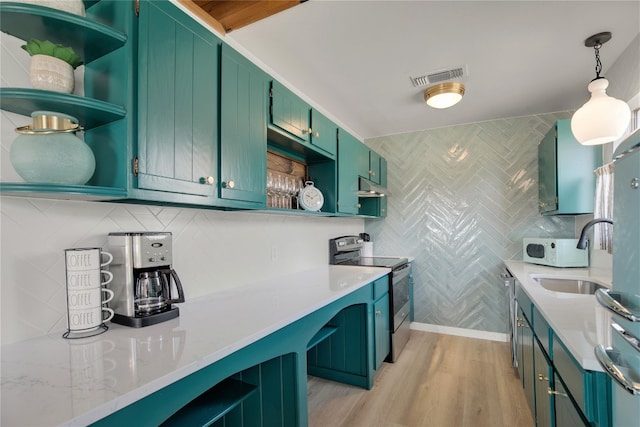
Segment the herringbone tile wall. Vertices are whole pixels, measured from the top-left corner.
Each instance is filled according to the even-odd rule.
[[[406,255],[415,257],[414,271],[415,322],[502,333],[507,331],[507,305],[506,290],[499,276],[503,259],[522,259],[522,238],[534,236],[574,237],[574,218],[542,217],[537,213],[538,191],[537,145],[556,120],[571,117],[569,112],[498,120],[369,139],[364,142],[385,157],[388,163],[388,216],[385,221],[374,220],[366,221],[365,230],[371,234],[375,255]]]

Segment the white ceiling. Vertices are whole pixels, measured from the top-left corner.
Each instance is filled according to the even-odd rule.
[[[640,1],[417,1],[312,0],[226,35],[231,43],[264,64],[266,69],[289,84],[315,106],[352,132],[365,138],[494,119],[576,109],[588,100],[587,84],[595,75],[595,50],[584,46],[584,39],[596,33],[610,30],[614,36],[600,51],[604,74],[640,31]],[[469,76],[461,81],[466,84],[466,94],[460,103],[446,111],[427,107],[422,98],[423,88],[413,87],[409,77],[460,65],[468,66]]]

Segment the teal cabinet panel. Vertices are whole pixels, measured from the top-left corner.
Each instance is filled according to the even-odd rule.
[[[557,162],[556,157],[556,139],[555,128],[548,132],[544,138],[540,143],[538,147],[539,175],[539,209],[540,213],[552,212],[557,210],[557,177],[556,166]]]
[[[222,45],[221,85],[221,122],[219,180],[221,199],[253,202],[261,206],[266,205],[266,153],[267,147],[266,124],[266,95],[267,75],[260,69],[227,45]]]
[[[141,1],[139,21],[138,128],[138,165],[137,188],[215,197],[215,186],[210,185],[217,174],[218,113],[219,41],[214,35],[205,30],[168,2]]]
[[[338,157],[337,161],[338,165],[338,184],[337,211],[341,213],[350,214],[357,214],[359,209],[358,198],[358,172],[354,169],[354,165],[358,164],[358,155],[362,144],[355,138],[344,130],[339,129],[338,146]]]
[[[369,149],[366,145],[354,138],[357,143],[356,150],[356,155],[357,175],[359,176],[370,180],[370,158]]]
[[[381,156],[373,150],[369,150],[369,179],[374,182],[380,185],[381,173]]]
[[[584,420],[579,409],[577,409],[569,395],[568,391],[558,377],[554,375],[554,390],[555,392],[553,397],[555,412],[555,427],[572,427],[589,426],[590,424]]]
[[[271,84],[270,97],[270,124],[286,132],[301,141],[309,142],[310,116],[310,106],[295,94],[278,82],[274,80]]]
[[[573,215],[593,213],[595,189],[595,176],[593,172],[596,168],[602,165],[602,150],[600,146],[584,146],[576,141],[570,129],[570,120],[559,120],[545,136],[539,145],[539,209],[541,213],[552,215],[568,214]]]
[[[552,367],[548,357],[537,340],[534,340],[534,371],[535,393],[535,418],[537,427],[552,427],[552,407],[551,403],[552,397],[548,391],[552,385],[551,381],[553,373]]]
[[[519,342],[520,357],[518,367],[528,405],[534,419],[536,415],[535,410],[535,386],[534,349],[534,340],[533,331],[521,308],[520,308],[518,324],[519,330],[518,338]]]
[[[389,302],[389,297],[388,293],[374,303],[374,311],[375,317],[374,321],[375,339],[375,359],[374,368],[377,370],[388,355],[390,351],[390,325]]]
[[[311,109],[311,123],[310,125],[312,130],[310,139],[310,143],[317,148],[323,151],[328,155],[333,158],[335,157],[337,150],[337,126],[333,122],[316,110]]]
[[[383,188],[387,188],[387,162],[385,158],[381,156],[380,156],[379,160],[380,164],[379,183]]]

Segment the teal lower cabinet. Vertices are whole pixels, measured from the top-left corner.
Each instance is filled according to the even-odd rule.
[[[588,425],[572,400],[567,390],[555,372],[554,374],[554,384],[553,393],[555,412],[555,426],[560,427],[575,427]]]
[[[520,353],[518,367],[520,378],[521,378],[527,402],[535,420],[535,385],[534,352],[533,348],[534,340],[533,330],[521,306],[518,317],[518,345]]]
[[[375,307],[386,304],[388,311],[388,297],[386,293],[374,301],[375,290],[388,286],[386,277],[362,287],[255,342],[129,405],[93,424],[95,426],[220,426],[307,426],[307,374],[316,375],[368,389],[373,387],[378,347],[383,348],[389,340],[377,344],[375,326]]]
[[[517,319],[518,333],[518,370],[529,406],[538,427],[565,427],[592,426],[607,427],[611,426],[611,383],[605,373],[585,370],[573,357],[538,309],[520,288],[518,295],[518,302],[520,306]]]
[[[534,339],[533,347],[534,353],[534,376],[533,380],[535,383],[535,418],[537,427],[552,427],[552,409],[551,404],[552,396],[549,392],[552,386],[550,379],[553,373],[552,365],[537,339]]]
[[[389,301],[389,296],[387,292],[380,299],[375,302],[374,307],[375,318],[374,322],[375,336],[375,369],[378,370],[383,362],[389,354],[391,349],[390,340],[390,324]]]

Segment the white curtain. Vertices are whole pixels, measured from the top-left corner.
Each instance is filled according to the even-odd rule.
[[[594,218],[613,218],[613,195],[614,167],[614,163],[608,163],[601,167],[597,168],[594,172],[596,176],[596,190],[595,201]],[[594,236],[593,249],[607,250],[608,253],[612,253],[612,228],[610,224],[604,223],[599,223],[594,226]]]

